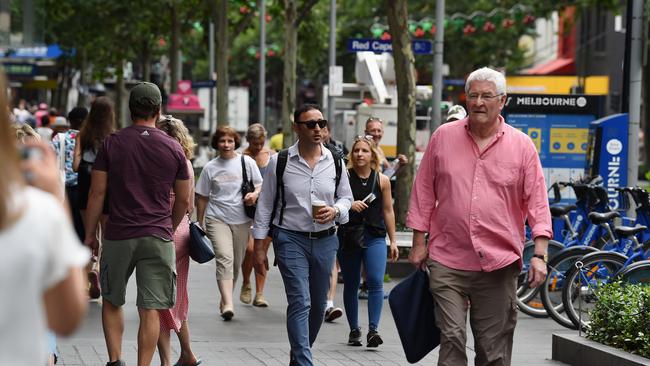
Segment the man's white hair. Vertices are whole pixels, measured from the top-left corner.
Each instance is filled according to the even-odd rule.
[[[469,93],[470,88],[472,81],[489,81],[495,84],[497,94],[506,94],[506,83],[505,76],[501,73],[495,70],[491,69],[487,67],[483,67],[472,72],[467,79],[465,86],[465,92]]]

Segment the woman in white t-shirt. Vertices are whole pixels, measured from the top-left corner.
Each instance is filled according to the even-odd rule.
[[[11,131],[7,114],[0,114],[0,172],[0,229],[0,245],[2,252],[0,259],[0,348],[0,365],[45,365],[48,357],[47,352],[46,331],[48,327],[57,334],[68,335],[76,329],[84,315],[87,305],[83,275],[81,269],[90,257],[89,251],[81,246],[62,203],[63,199],[59,173],[53,151],[46,145],[32,142],[25,148],[20,148],[24,159],[21,166],[15,134]],[[0,76],[0,110],[6,109],[5,81]],[[26,186],[25,177],[28,181],[33,187]]]
[[[218,128],[212,139],[212,147],[218,150],[219,156],[209,162],[203,169],[196,186],[197,199],[196,204],[198,221],[203,224],[215,250],[216,272],[217,282],[221,296],[220,309],[222,318],[227,321],[231,320],[234,315],[233,290],[245,253],[252,219],[247,216],[244,209],[244,205],[252,205],[257,201],[262,184],[262,178],[254,160],[248,156],[243,156],[235,151],[240,145],[240,136],[233,128],[225,126]],[[242,197],[241,189],[243,181],[242,161],[244,163],[248,179],[252,180],[255,190]]]

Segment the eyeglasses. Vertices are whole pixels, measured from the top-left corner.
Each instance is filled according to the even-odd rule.
[[[309,129],[315,129],[316,125],[317,125],[322,129],[326,127],[328,123],[328,121],[324,119],[319,120],[299,121],[298,121],[294,123],[300,124],[304,124]]]
[[[497,95],[487,94],[478,94],[472,93],[467,96],[467,99],[471,101],[476,101],[480,99],[481,99],[485,101],[491,101],[498,97],[503,95],[503,93],[495,94]]]

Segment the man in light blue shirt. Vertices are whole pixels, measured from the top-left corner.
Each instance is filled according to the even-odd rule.
[[[344,223],[348,222],[348,212],[353,198],[347,175],[344,168],[336,187],[336,169],[333,155],[323,144],[322,130],[328,125],[317,105],[306,104],[295,111],[293,129],[298,136],[298,141],[288,149],[288,156],[282,179],[284,187],[278,194],[284,194],[275,206],[277,186],[276,169],[279,153],[271,157],[258,202],[253,231],[255,242],[255,266],[258,273],[264,273],[268,268],[267,256],[261,241],[268,235],[272,235],[275,255],[284,284],[288,302],[287,315],[287,326],[291,350],[291,365],[301,366],[312,365],[311,347],[316,338],[323,320],[331,271],[338,246],[335,222]],[[312,204],[316,201],[324,201],[326,205],[312,215]]]

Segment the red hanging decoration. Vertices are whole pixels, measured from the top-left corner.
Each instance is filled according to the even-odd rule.
[[[258,50],[255,54],[255,59],[260,59],[261,56],[259,51]]]
[[[525,16],[522,21],[524,23],[522,24],[528,25],[533,24],[535,20],[535,17],[532,15],[529,14]]]
[[[244,5],[239,8],[240,15],[241,14],[246,14],[250,12],[251,10],[251,9]]]
[[[433,35],[435,35],[436,31],[436,26],[434,25],[432,25],[430,29],[430,33]]]
[[[272,18],[270,14],[269,16],[268,12],[266,15],[265,13],[265,19],[266,23],[269,23],[270,22]]]
[[[419,27],[415,30],[414,35],[417,38],[422,38],[425,34],[424,30],[421,28]]]
[[[463,33],[466,35],[470,35],[476,32],[476,28],[470,24],[467,24],[463,29]]]
[[[482,26],[483,31],[488,33],[493,32],[496,28],[495,24],[490,21],[488,21]]]
[[[502,23],[502,27],[506,29],[512,27],[515,23],[515,21],[514,20],[510,18],[505,18]]]
[[[391,39],[391,35],[387,32],[386,31],[381,35],[380,39],[383,40],[389,40]]]
[[[268,50],[267,52],[267,56],[270,57],[271,57],[275,56],[275,52],[272,50]]]

